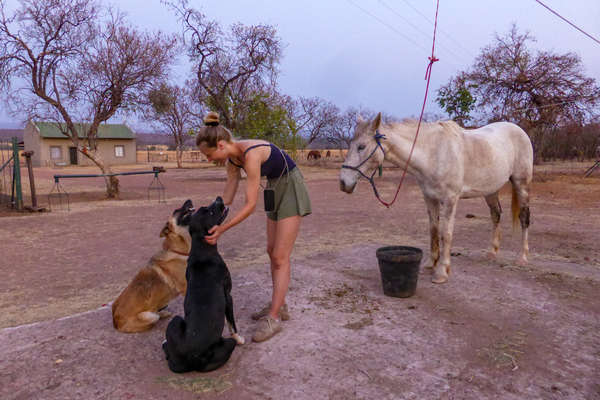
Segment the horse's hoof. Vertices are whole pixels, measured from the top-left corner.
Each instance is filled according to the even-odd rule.
[[[519,266],[526,266],[528,265],[528,261],[527,257],[523,256],[516,261],[516,264]]]
[[[486,256],[488,260],[496,260],[497,256],[497,252],[491,250],[489,251],[488,251]]]
[[[242,345],[245,344],[245,339],[241,336],[237,334],[232,334],[232,336],[236,341],[238,345]]]
[[[450,273],[450,265],[446,265],[446,266],[441,265],[437,267],[437,271],[435,268],[434,271],[434,275],[432,278],[432,283],[438,283],[436,284],[444,283],[448,281],[448,277]]]

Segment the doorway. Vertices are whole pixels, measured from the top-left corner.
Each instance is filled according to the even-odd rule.
[[[77,165],[78,163],[77,147],[69,147],[70,164],[73,165]]]

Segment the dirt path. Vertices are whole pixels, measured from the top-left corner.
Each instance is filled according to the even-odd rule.
[[[553,174],[539,175],[534,184],[530,238],[531,264],[524,268],[513,265],[519,246],[519,235],[513,233],[507,217],[502,218],[503,238],[499,260],[490,262],[485,256],[491,230],[487,208],[482,200],[460,201],[454,238],[452,274],[448,285],[431,285],[427,271],[422,271],[416,296],[404,300],[383,296],[375,252],[378,247],[395,243],[428,248],[427,215],[420,192],[412,180],[407,183],[397,204],[389,211],[375,203],[366,184],[350,197],[337,189],[337,170],[303,167],[315,212],[304,221],[294,254],[292,283],[289,299],[292,317],[281,334],[266,343],[240,346],[224,368],[209,374],[170,374],[160,348],[168,320],[164,320],[151,332],[133,335],[120,334],[112,329],[109,307],[101,307],[114,299],[135,273],[160,246],[158,234],[170,212],[189,196],[198,204],[210,201],[222,190],[224,171],[213,168],[168,171],[162,179],[167,187],[167,204],[144,201],[148,177],[123,181],[126,201],[103,201],[101,182],[78,183],[90,201],[73,201],[72,211],[0,219],[1,260],[0,305],[4,311],[0,318],[0,399],[112,399],[215,398],[294,398],[519,399],[528,398],[585,399],[600,398],[600,258],[597,201],[600,196],[600,180]],[[267,300],[270,290],[265,247],[264,216],[258,211],[242,228],[226,232],[218,246],[232,272],[236,317],[242,333],[249,339],[255,324],[249,316]],[[384,194],[392,194],[397,173],[390,171],[381,181]],[[169,307],[175,313],[183,312],[180,298]],[[500,198],[505,210],[509,209],[509,191]]]

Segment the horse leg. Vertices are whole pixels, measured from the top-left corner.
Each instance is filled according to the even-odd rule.
[[[516,197],[517,204],[513,205],[514,211],[512,212],[516,212],[518,206],[518,219],[519,219],[522,231],[522,248],[521,253],[517,261],[517,265],[526,265],[528,262],[529,253],[528,238],[528,228],[530,224],[529,193],[529,188],[530,184],[527,179],[511,179],[513,187],[513,202],[515,202],[515,195]]]
[[[455,217],[457,203],[458,201],[458,197],[452,197],[440,202],[440,220],[441,242],[441,262],[434,267],[434,274],[432,280],[433,283],[443,283],[447,282],[451,264],[450,255]]]
[[[500,234],[499,223],[502,211],[502,209],[499,201],[498,192],[496,192],[485,197],[486,202],[490,209],[491,218],[493,227],[492,232],[491,246],[491,250],[489,251],[488,256],[491,259],[495,259],[499,249],[500,239]]]
[[[425,268],[431,269],[436,267],[440,255],[439,252],[439,203],[437,200],[425,197],[425,200],[427,207],[429,219],[430,237],[430,263],[425,266]]]

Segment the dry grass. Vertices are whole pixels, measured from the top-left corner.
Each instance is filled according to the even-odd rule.
[[[341,285],[325,289],[323,295],[309,297],[309,301],[324,309],[334,309],[339,312],[355,314],[370,314],[380,309],[379,304],[375,301],[364,294],[367,290],[361,285],[353,287],[345,283]],[[363,321],[362,323],[367,323]]]
[[[524,353],[523,349],[526,344],[527,334],[521,331],[518,331],[513,334],[505,337],[487,346],[477,350],[477,354],[491,362],[496,368],[503,368],[510,367],[513,371],[519,368],[517,361]]]
[[[197,394],[204,394],[213,392],[219,394],[224,392],[232,388],[233,384],[229,379],[231,373],[227,373],[217,377],[207,377],[201,376],[190,378],[176,376],[174,377],[161,377],[156,380],[159,382],[166,383],[173,388],[183,390]]]

